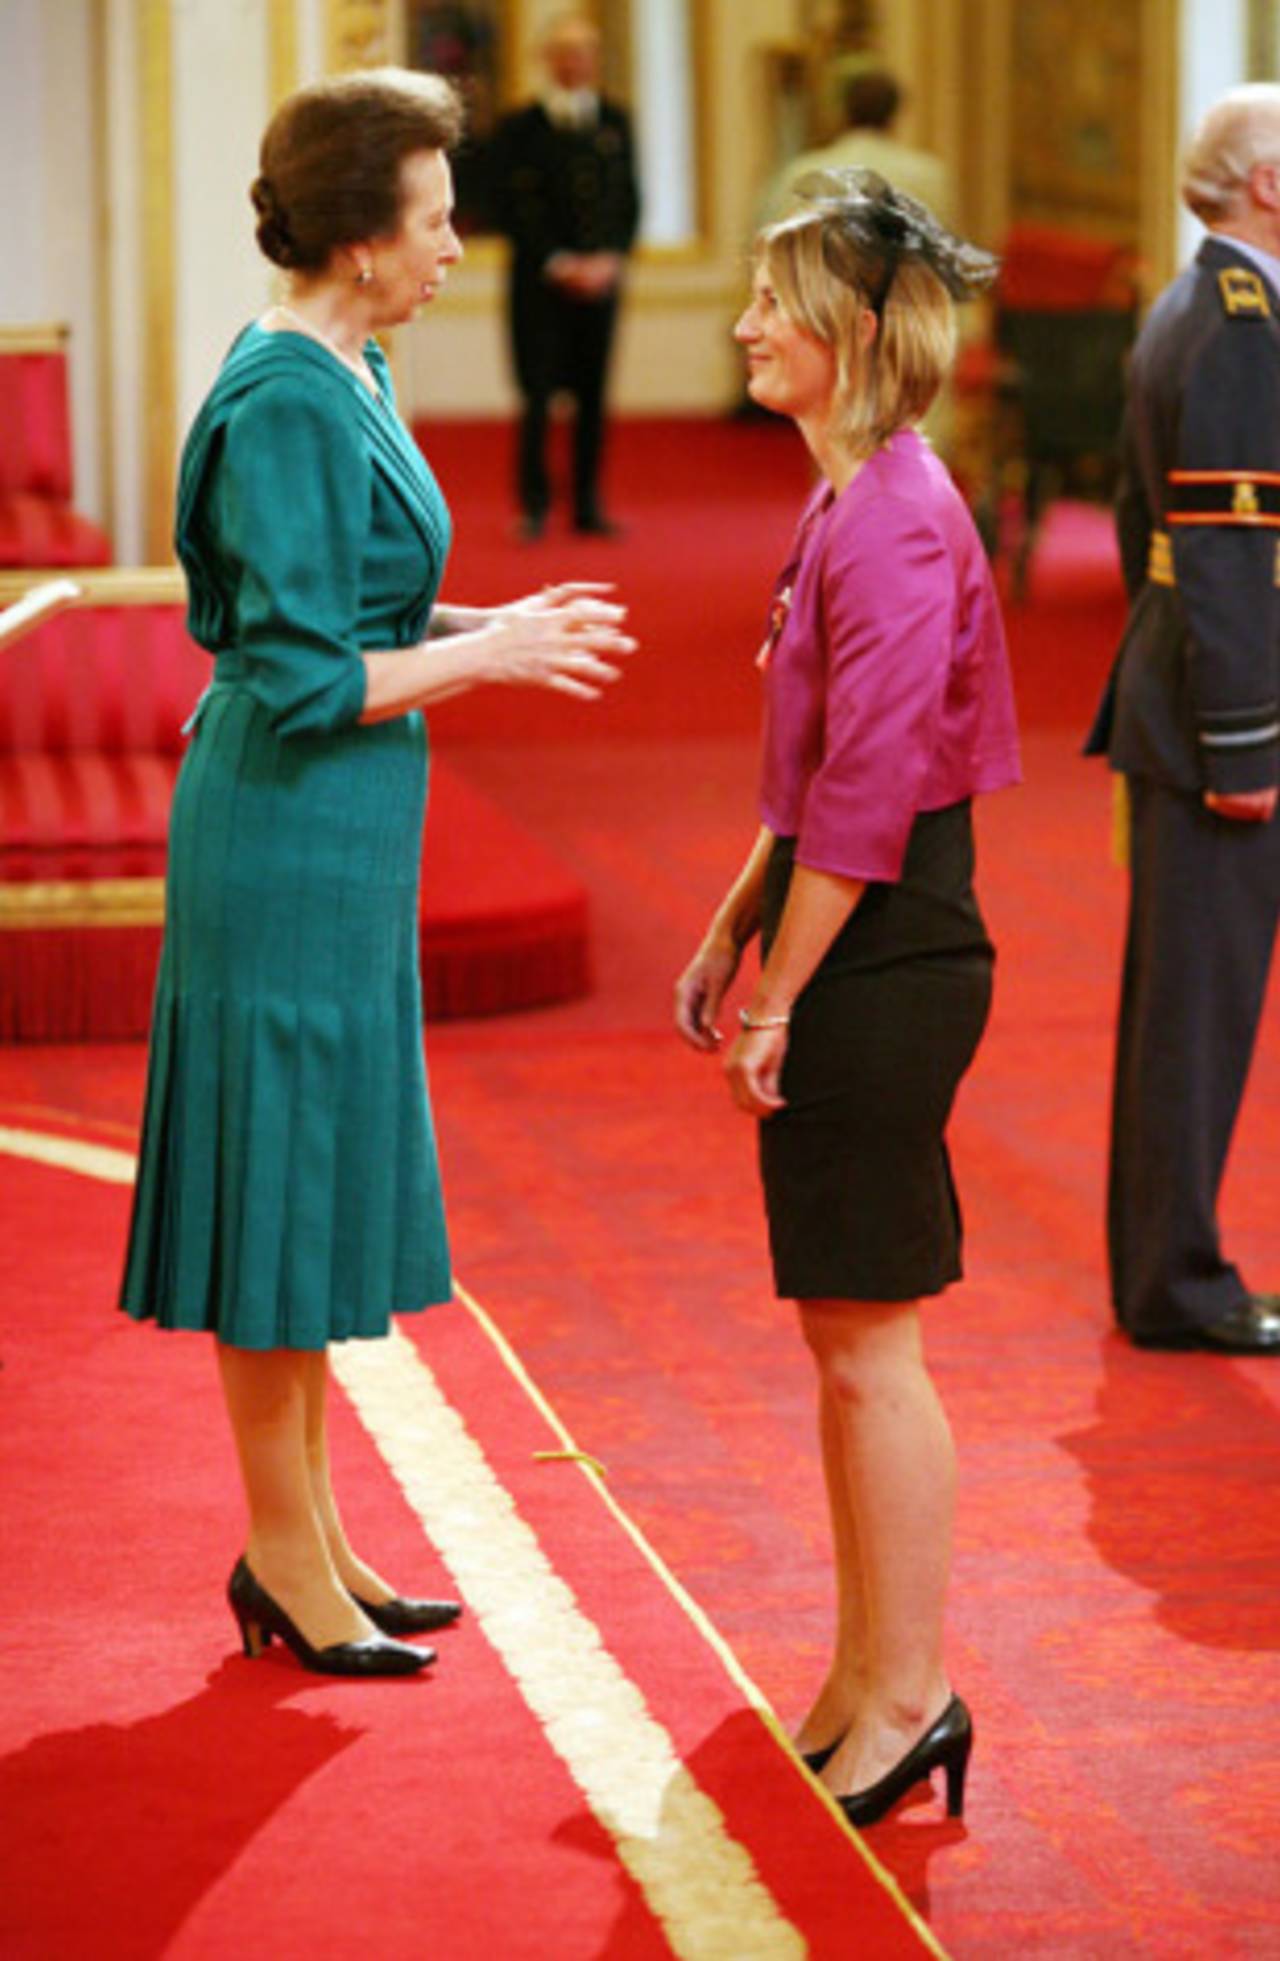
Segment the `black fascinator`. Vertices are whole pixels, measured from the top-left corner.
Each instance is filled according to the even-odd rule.
[[[806,174],[793,188],[793,195],[823,220],[823,250],[830,270],[848,283],[863,286],[868,257],[882,268],[882,276],[868,300],[876,314],[881,315],[899,264],[908,259],[924,263],[937,275],[953,299],[964,300],[992,285],[999,271],[999,259],[952,234],[920,201],[894,187],[874,170],[861,167],[819,170]]]

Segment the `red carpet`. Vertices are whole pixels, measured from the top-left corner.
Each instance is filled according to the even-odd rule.
[[[1108,864],[1106,776],[1075,753],[1121,610],[1095,513],[1052,514],[1026,615],[1011,622],[1028,731],[1026,787],[982,811],[986,903],[1002,950],[996,1022],[955,1124],[971,1279],[929,1312],[930,1348],[960,1442],[963,1475],[951,1662],[979,1726],[964,1826],[914,1804],[868,1839],[954,1956],[1244,1956],[1280,1952],[1273,1820],[1280,1763],[1279,1378],[1274,1364],[1134,1353],[1109,1335],[1100,1257],[1103,1141],[1123,888]],[[667,1034],[670,983],[754,827],[751,650],[796,458],[768,429],[694,429],[671,459],[671,430],[623,431],[612,501],[633,532],[623,545],[512,547],[490,498],[501,458],[494,432],[451,432],[432,448],[476,565],[457,598],[609,565],[663,635],[608,704],[545,723],[438,717],[437,748],[552,848],[592,894],[599,990],[576,1006],[432,1031],[429,1044],[460,1275],[497,1320],[583,1450],[782,1716],[799,1706],[823,1654],[831,1610],[807,1361],[787,1314],[768,1297],[750,1134],[707,1065]],[[628,1956],[671,1951],[634,1878],[472,1618],[442,1645],[438,1678],[403,1697],[310,1682],[282,1664],[236,1661],[216,1585],[234,1550],[235,1498],[201,1347],[121,1326],[106,1300],[124,1194],[1,1159],[8,1401],[10,1648],[0,1699],[11,1814],[25,1819],[6,1952],[81,1952],[88,1910],[103,1952],[219,1956],[236,1944],[335,1956],[367,1944],[385,1909],[385,1954]],[[529,1459],[544,1439],[461,1308],[412,1323],[411,1333],[596,1627],[815,1954],[895,1953],[878,1889],[651,1573],[629,1562],[578,1469]],[[129,1140],[141,1077],[136,1051],[12,1050],[0,1056],[0,1123]],[[1226,1195],[1228,1238],[1259,1287],[1280,1276],[1280,1060],[1274,996]],[[339,1436],[355,1528],[395,1572],[425,1585],[419,1529],[353,1416]],[[696,556],[719,633],[681,624],[680,589]],[[735,497],[708,502],[712,470]]]
[[[238,1503],[203,1341],[171,1341],[104,1314],[128,1209],[124,1188],[6,1155],[3,1342],[8,1418],[1,1450],[11,1544],[23,1553],[7,1562],[0,1706],[0,1808],[5,1818],[0,1945],[6,1956],[223,1956],[233,1951],[338,1956],[368,1945],[389,1956],[697,1953],[726,1914],[761,1908],[748,1953],[800,1953],[799,1945],[756,1945],[762,1928],[801,1929],[813,1955],[839,1957],[851,1909],[876,1955],[909,1957],[924,1951],[888,1884],[867,1863],[576,1465],[538,1455],[564,1446],[464,1308],[413,1325],[432,1369],[554,1573],[552,1618],[521,1585],[514,1648],[574,1646],[566,1615],[584,1616],[624,1686],[618,1702],[633,1726],[668,1739],[672,1755],[646,1833],[661,1885],[631,1883],[624,1839],[646,1764],[628,1760],[624,1733],[613,1781],[588,1804],[493,1650],[495,1620],[473,1617],[441,1637],[439,1669],[413,1684],[336,1684],[305,1675],[290,1659],[243,1660],[216,1592]],[[429,1569],[416,1519],[397,1498],[364,1430],[340,1404],[334,1447],[354,1533],[392,1567],[441,1592],[455,1581]],[[706,1863],[731,1865],[716,1841],[727,1836],[750,1877],[708,1903]],[[591,1714],[589,1682],[564,1674],[563,1723]],[[706,1815],[688,1832],[686,1774]],[[79,1136],[115,1141],[115,1125],[79,1125]],[[49,1137],[69,1128],[25,1106]]]
[[[598,704],[579,704],[521,690],[480,692],[443,705],[432,717],[433,730],[447,752],[470,742],[579,743],[624,736],[667,739],[730,730],[751,735],[757,722],[758,688],[753,658],[762,636],[774,569],[785,550],[810,480],[805,451],[788,430],[769,421],[740,425],[655,419],[629,423],[614,444],[609,501],[626,531],[620,539],[581,538],[556,520],[536,545],[515,545],[503,488],[509,479],[510,433],[500,424],[444,423],[415,429],[459,520],[445,590],[457,601],[503,600],[568,577],[618,581],[643,652],[631,662],[626,681]]]

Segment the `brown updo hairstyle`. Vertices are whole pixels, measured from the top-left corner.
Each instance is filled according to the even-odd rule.
[[[869,456],[899,429],[919,420],[932,404],[954,358],[957,333],[951,295],[938,274],[920,260],[904,259],[898,264],[877,321],[877,331],[869,347],[864,346],[860,323],[884,285],[885,261],[844,233],[834,231],[831,221],[818,212],[802,212],[766,228],[757,241],[757,257],[790,320],[835,351],[837,367],[835,432],[857,457]]]
[[[424,151],[446,151],[458,144],[463,120],[461,101],[449,82],[436,75],[389,67],[326,79],[294,93],[277,110],[261,139],[260,172],[249,192],[257,217],[256,240],[267,259],[288,270],[320,272],[340,247],[396,233],[402,205],[401,169],[406,158]]]

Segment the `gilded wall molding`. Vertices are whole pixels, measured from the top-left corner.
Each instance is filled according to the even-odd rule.
[[[295,91],[299,84],[299,52],[297,10],[297,0],[267,0],[267,78],[269,107],[272,112],[284,99]]]
[[[0,325],[0,354],[8,355],[57,353],[65,351],[70,337],[70,327],[65,321],[8,326]]]
[[[151,561],[169,558],[175,475],[176,411],[175,279],[173,203],[173,48],[169,0],[136,0],[141,124],[142,263],[144,357],[143,362],[144,550]]]
[[[1141,169],[1139,193],[1141,262],[1147,299],[1153,298],[1176,272],[1178,255],[1178,215],[1177,166],[1180,135],[1179,121],[1180,65],[1177,22],[1164,0],[1143,0],[1143,59],[1139,108]]]
[[[394,7],[389,0],[328,0],[325,24],[325,62],[327,73],[341,73],[402,59]]]
[[[114,293],[110,213],[111,175],[107,95],[109,70],[107,0],[90,0],[89,15],[91,94],[91,142],[96,196],[93,221],[95,268],[96,400],[102,523],[108,535],[114,542],[117,530]]]

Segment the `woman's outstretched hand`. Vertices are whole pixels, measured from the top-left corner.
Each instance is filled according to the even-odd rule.
[[[614,591],[611,585],[589,582],[565,582],[492,610],[488,627],[495,658],[493,678],[500,683],[546,688],[582,699],[598,699],[604,687],[620,679],[621,671],[614,661],[635,651],[637,642],[622,630],[627,608],[604,596]]]
[[[586,600],[618,604],[608,598],[617,590],[613,582],[583,581],[569,581],[544,586],[536,592],[489,609],[489,619],[500,620],[508,617],[556,611],[575,601]]]
[[[694,1047],[705,1052],[715,1052],[723,1041],[716,1020],[721,1004],[740,964],[741,951],[729,942],[708,942],[703,944],[675,984],[675,1024],[680,1035]]]

